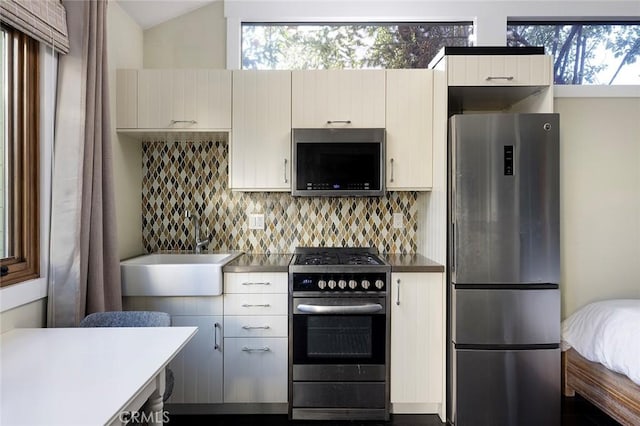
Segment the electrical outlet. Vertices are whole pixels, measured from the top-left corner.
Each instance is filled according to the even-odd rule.
[[[250,214],[249,217],[249,229],[264,230],[265,225],[264,214]]]
[[[393,216],[393,228],[400,229],[398,228],[403,228],[404,224],[403,223],[403,217],[402,213],[394,213]]]

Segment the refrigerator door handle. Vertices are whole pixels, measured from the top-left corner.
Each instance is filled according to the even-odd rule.
[[[455,229],[455,223],[452,223],[452,238],[451,245],[453,248],[451,251],[451,268],[454,272],[456,268],[455,257],[456,250]]]

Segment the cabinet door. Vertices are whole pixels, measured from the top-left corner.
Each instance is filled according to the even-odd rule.
[[[392,278],[391,303],[391,348],[390,397],[392,403],[431,404],[443,404],[445,381],[444,373],[445,341],[444,314],[444,288],[443,273],[393,273]],[[438,408],[442,411],[442,405]]]
[[[170,128],[172,122],[175,118],[173,112],[174,103],[173,92],[174,79],[172,70],[156,70],[142,69],[138,71],[138,128],[152,128],[156,129],[165,128]]]
[[[290,191],[291,99],[291,71],[250,71],[233,71],[233,109],[232,136],[230,144],[230,188],[234,190],[259,191]]]
[[[224,403],[286,403],[288,390],[288,344],[286,338],[225,338],[224,375]]]
[[[386,70],[386,170],[387,176],[386,187],[390,190],[430,190],[432,185],[433,105],[433,70],[415,70]]]
[[[306,70],[292,72],[292,127],[299,128],[349,127],[360,128],[385,128],[385,70]]]
[[[229,129],[231,125],[231,72],[224,70],[138,70],[138,128],[161,129]]]
[[[172,396],[167,403],[223,403],[223,379],[222,326],[223,318],[219,316],[172,316],[172,326],[198,326],[198,331],[192,339],[172,361],[168,366],[173,370],[175,381]]]
[[[187,70],[175,72],[183,75],[185,91],[184,120],[193,119],[197,122],[194,127],[200,129],[231,129],[232,73],[227,70]]]
[[[553,84],[552,56],[548,55],[463,55],[459,56],[447,56],[448,86],[547,86]]]
[[[118,69],[116,72],[116,128],[137,128],[138,124],[137,110],[138,100],[138,70],[130,69]]]

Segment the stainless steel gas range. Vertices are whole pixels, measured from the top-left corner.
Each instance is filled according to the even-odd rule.
[[[297,248],[289,267],[289,292],[290,296],[289,335],[289,413],[291,419],[338,420],[389,420],[389,363],[390,321],[388,303],[388,289],[390,281],[390,266],[371,248]]]

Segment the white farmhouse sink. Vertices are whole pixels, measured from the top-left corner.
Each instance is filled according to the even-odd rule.
[[[150,254],[137,257],[120,262],[121,267],[122,289],[123,296],[214,296],[222,294],[223,287],[222,266],[241,254],[239,253],[226,253],[224,254]]]

